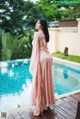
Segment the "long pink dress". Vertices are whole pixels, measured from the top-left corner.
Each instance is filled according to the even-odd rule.
[[[45,36],[44,36],[43,32],[39,31],[41,32],[35,32],[33,41],[32,42],[33,47],[32,52],[30,66],[29,70],[33,77],[32,86],[31,105],[34,106],[35,106],[35,110],[33,112],[34,115],[39,115],[41,111],[42,112],[45,109],[47,109],[47,107],[55,103],[54,90],[53,86],[52,73],[52,57],[49,52],[48,49],[47,44],[45,40]]]

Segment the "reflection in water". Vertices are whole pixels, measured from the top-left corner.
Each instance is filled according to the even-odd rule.
[[[75,67],[73,70],[73,67],[61,64],[55,63],[53,66],[53,74],[54,78],[53,76],[54,82],[54,87],[55,93],[57,93],[59,95],[74,91],[79,90],[80,88],[80,75],[79,71],[80,73],[80,68],[77,68],[77,66],[75,71]]]
[[[67,67],[64,67],[63,69],[63,73],[64,79],[67,79],[68,77],[68,71]]]
[[[6,62],[1,62],[0,65],[0,67],[8,67],[8,63]]]
[[[15,73],[11,70],[10,70],[8,75],[10,76],[8,77],[12,77],[14,74]]]
[[[4,68],[1,68],[1,73],[3,74],[7,73],[8,69],[6,67],[2,67]]]
[[[30,106],[30,101],[31,97],[30,99],[31,93],[32,77],[30,74],[28,68],[29,70],[29,64],[28,60],[24,60],[24,63],[23,60],[19,62],[14,61],[7,63],[0,63],[0,112],[4,111],[8,111],[14,109],[18,107],[21,107],[25,105]]]
[[[0,112],[4,111],[8,111],[12,109],[14,109],[18,107],[24,106],[25,105],[30,106],[30,102],[31,90],[31,86],[32,84],[29,79],[26,79],[26,84],[23,84],[22,88],[23,86],[23,91],[18,94],[18,93],[13,94],[9,94],[3,95],[0,99]]]
[[[14,65],[16,64],[12,64],[12,67],[16,66]]]

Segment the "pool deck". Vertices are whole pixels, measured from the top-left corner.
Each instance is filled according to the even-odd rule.
[[[75,94],[65,97],[62,98],[57,100],[55,105],[50,107],[50,110],[45,111],[42,115],[37,117],[35,116],[33,116],[32,111],[32,109],[31,108],[22,110],[15,113],[11,113],[5,118],[4,119],[80,119],[80,115],[78,115],[78,118],[75,118],[76,116],[77,111],[78,103],[80,100],[80,93],[76,94]],[[1,119],[2,119],[4,118],[0,118]],[[78,111],[80,111],[79,109]],[[80,112],[78,113],[80,114]]]

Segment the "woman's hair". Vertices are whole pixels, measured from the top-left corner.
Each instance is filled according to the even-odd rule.
[[[42,27],[42,29],[44,33],[46,40],[46,42],[49,42],[49,36],[48,27],[46,19],[42,18],[43,19],[39,19],[40,23]]]

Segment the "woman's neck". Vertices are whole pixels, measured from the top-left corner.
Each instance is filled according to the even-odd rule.
[[[42,29],[39,29],[38,32],[43,32]]]

